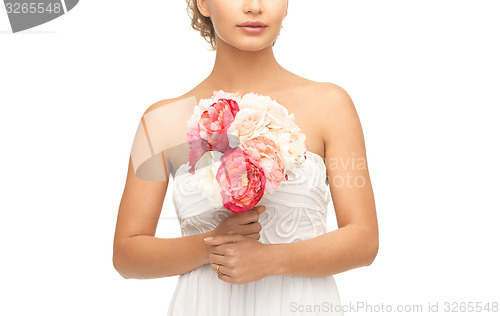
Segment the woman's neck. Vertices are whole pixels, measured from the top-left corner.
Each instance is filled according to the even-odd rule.
[[[214,90],[223,90],[227,92],[240,92],[242,95],[248,92],[269,90],[273,85],[275,86],[279,84],[281,78],[288,72],[277,63],[271,45],[259,51],[243,51],[225,43],[217,48],[214,67],[211,73],[204,81],[207,88]]]

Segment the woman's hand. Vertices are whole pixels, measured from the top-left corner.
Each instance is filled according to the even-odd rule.
[[[272,256],[273,253],[270,249],[268,244],[263,244],[257,240],[238,234],[220,235],[204,241],[210,245],[209,259],[211,263],[211,268],[216,272],[219,265],[220,265],[218,277],[222,280],[234,284],[241,284],[256,281],[268,276],[272,275],[272,268],[275,261]]]
[[[260,240],[260,234],[261,226],[258,220],[261,213],[265,211],[266,207],[262,205],[261,206],[257,206],[243,213],[233,213],[221,221],[217,227],[212,231],[214,233],[209,236],[216,237],[214,236],[225,235],[239,234],[256,240]]]

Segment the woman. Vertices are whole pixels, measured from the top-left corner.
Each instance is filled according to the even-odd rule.
[[[332,83],[307,80],[284,69],[274,60],[273,47],[288,9],[288,0],[187,0],[193,28],[199,31],[216,52],[215,64],[210,75],[192,90],[177,98],[158,101],[145,111],[136,134],[129,163],[128,175],[118,215],[114,244],[113,262],[118,272],[125,278],[143,279],[180,275],[169,309],[168,315],[298,315],[343,315],[333,274],[372,264],[378,250],[378,227],[373,194],[367,166],[363,132],[354,106],[346,90]],[[252,210],[235,215],[226,209],[215,209],[194,189],[188,167],[185,142],[187,130],[186,123],[199,100],[209,98],[218,90],[244,95],[251,92],[272,97],[295,116],[295,121],[306,136],[307,158],[296,176],[281,184],[273,194],[264,197]],[[170,176],[173,180],[173,201],[182,230],[182,237],[162,239],[154,236]],[[326,209],[332,195],[339,229],[326,232]]]

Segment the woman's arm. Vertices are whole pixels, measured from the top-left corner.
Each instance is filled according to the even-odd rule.
[[[154,237],[166,192],[168,185],[168,181],[145,181],[136,177],[130,160],[124,193],[120,204],[115,233],[113,251],[113,263],[116,270],[125,278],[145,279],[179,275],[195,269],[209,262],[208,258],[210,246],[204,243],[203,238],[209,236],[213,236],[213,231],[197,235],[175,238],[160,238]]]
[[[374,260],[378,252],[378,226],[373,192],[367,166],[365,144],[361,125],[354,105],[350,97],[345,90],[338,86],[330,83],[323,83],[322,92],[316,95],[327,96],[323,101],[317,100],[319,107],[318,112],[325,144],[325,159],[332,198],[336,214],[338,229],[308,240],[284,244],[270,244],[268,254],[273,257],[275,263],[272,274],[284,274],[304,276],[325,276],[335,274],[359,267],[370,265]]]

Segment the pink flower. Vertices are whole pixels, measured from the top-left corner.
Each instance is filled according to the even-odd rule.
[[[266,185],[264,194],[266,194],[274,192],[284,178],[285,170],[285,165],[280,153],[280,148],[273,140],[268,137],[262,136],[258,136],[242,143],[240,147],[244,152],[258,162],[263,169],[266,177]]]
[[[239,107],[237,102],[231,99],[220,99],[210,106],[207,110],[202,113],[199,124],[200,136],[202,138],[208,140],[211,150],[223,151],[228,148],[227,130],[235,118],[236,114],[239,110]]]
[[[189,171],[191,174],[195,174],[195,166],[199,159],[208,151],[210,147],[208,141],[200,137],[200,133],[198,127],[188,132],[187,137],[188,144],[190,149],[188,153],[189,165],[190,166]]]
[[[194,175],[196,163],[205,152],[210,151],[219,151],[223,152],[230,147],[227,132],[227,130],[233,121],[239,109],[238,103],[231,99],[219,99],[205,110],[201,115],[197,128],[193,128],[187,135],[187,140],[190,148],[189,155],[189,163],[190,167],[189,172]]]
[[[224,207],[235,213],[242,213],[254,207],[260,200],[264,193],[266,179],[264,171],[257,161],[237,147],[226,150],[221,157],[221,164],[216,174],[216,178],[222,189],[221,194]]]

